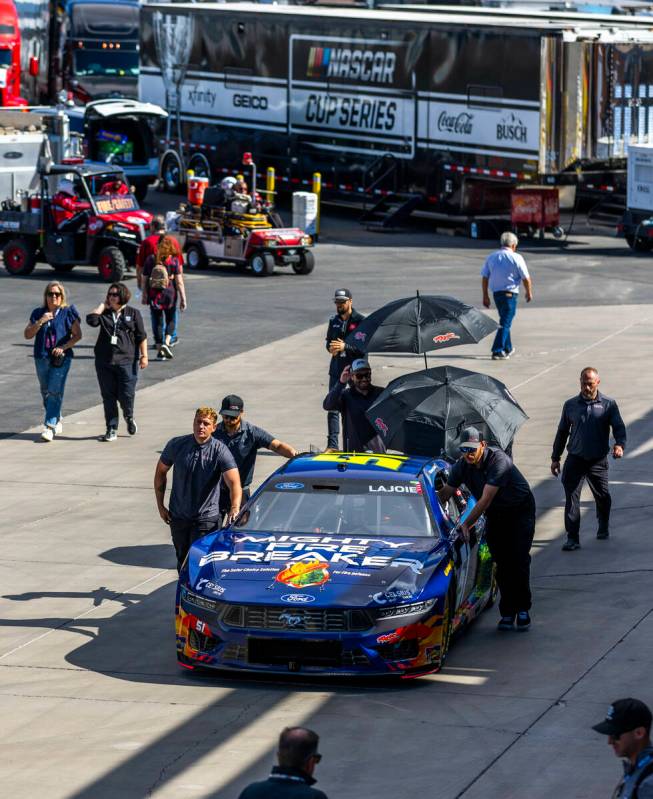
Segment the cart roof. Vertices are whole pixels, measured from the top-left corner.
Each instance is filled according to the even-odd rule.
[[[121,177],[125,174],[122,168],[108,164],[99,165],[82,163],[83,164],[53,164],[42,174],[55,175],[60,175],[73,173],[81,177],[92,176],[100,174],[114,174]]]

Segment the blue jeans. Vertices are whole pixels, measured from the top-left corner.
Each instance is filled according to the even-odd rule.
[[[46,358],[35,358],[35,365],[44,407],[45,414],[44,423],[49,427],[54,428],[60,419],[66,381],[71,364],[72,358],[66,357],[62,366],[56,367],[51,366],[50,359]]]
[[[502,352],[509,353],[512,349],[512,343],[510,334],[512,322],[516,314],[518,298],[518,294],[512,292],[509,297],[507,292],[494,292],[493,295],[496,307],[499,314],[499,324],[492,347],[492,353],[498,353]]]
[[[159,312],[157,313],[150,305],[151,323],[155,344],[159,347],[164,341],[164,320],[163,315]],[[178,333],[177,335],[179,316],[179,310],[177,305],[175,305],[174,312],[174,331],[171,336],[171,344],[177,343]]]

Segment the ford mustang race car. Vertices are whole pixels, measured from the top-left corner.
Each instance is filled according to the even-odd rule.
[[[414,677],[439,670],[444,661],[452,634],[493,602],[495,591],[493,564],[484,537],[484,517],[478,520],[468,545],[456,531],[456,521],[475,504],[472,497],[459,491],[444,509],[435,495],[450,465],[442,460],[392,455],[325,453],[295,457],[266,480],[244,507],[234,524],[195,541],[180,573],[176,601],[176,633],[178,661],[184,666],[261,672]]]

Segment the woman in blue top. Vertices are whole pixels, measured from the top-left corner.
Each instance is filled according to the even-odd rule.
[[[55,435],[62,433],[62,421],[61,412],[65,385],[73,354],[73,348],[82,338],[79,313],[74,305],[68,305],[64,285],[58,281],[51,281],[45,288],[43,305],[34,309],[23,334],[27,340],[34,338],[34,359],[45,411],[44,427],[40,437],[45,441],[52,441]]]

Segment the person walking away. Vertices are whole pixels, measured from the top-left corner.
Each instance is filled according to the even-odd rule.
[[[521,632],[527,631],[531,625],[530,552],[535,530],[536,514],[535,500],[528,483],[507,454],[498,448],[488,446],[476,428],[468,427],[461,433],[460,456],[451,469],[446,484],[437,492],[443,507],[463,482],[475,498],[476,503],[461,526],[461,535],[468,543],[470,536],[469,531],[484,512],[486,521],[485,537],[496,567],[496,577],[500,594],[499,610],[501,615],[497,630],[506,631],[516,629]]]
[[[517,309],[520,281],[524,284],[526,302],[530,303],[533,298],[532,283],[526,263],[523,257],[516,252],[518,241],[517,236],[510,232],[504,232],[500,239],[501,248],[488,256],[481,270],[482,282],[482,299],[484,307],[490,308],[491,304],[489,294],[491,290],[499,316],[499,324],[492,347],[492,360],[506,360],[516,351],[511,339],[511,328]]]
[[[330,317],[327,329],[326,340],[326,347],[331,356],[329,368],[329,392],[337,385],[341,374],[345,366],[351,365],[354,360],[362,357],[362,353],[345,343],[344,339],[350,332],[354,331],[365,317],[354,309],[352,295],[349,289],[344,288],[335,290],[334,301],[336,308],[336,314]],[[339,412],[334,410],[327,413],[327,424],[328,428],[327,443],[327,451],[338,451],[340,434]]]
[[[130,291],[124,283],[112,283],[108,290],[106,298],[85,319],[90,326],[99,328],[98,338],[94,348],[96,373],[103,401],[106,426],[106,431],[101,440],[111,442],[116,440],[119,421],[118,403],[122,409],[129,435],[135,435],[138,429],[134,416],[135,394],[139,368],[144,369],[148,367],[147,339],[142,317],[139,310],[128,304],[131,297]]]
[[[173,359],[173,354],[171,347],[171,342],[175,332],[176,293],[174,283],[170,278],[166,266],[158,265],[153,268],[147,282],[147,294],[154,330],[163,330],[163,340],[157,355],[158,360]]]
[[[223,398],[219,412],[222,420],[213,434],[216,439],[224,444],[233,456],[239,471],[241,483],[243,504],[249,499],[258,449],[266,448],[287,458],[294,458],[299,453],[292,446],[278,439],[263,429],[243,419],[244,403],[238,395],[229,395]],[[229,514],[230,500],[227,488],[223,485],[221,493],[220,509],[223,516]]]
[[[551,473],[557,477],[560,473],[560,459],[567,443],[567,453],[561,479],[565,493],[565,504],[564,519],[567,538],[562,548],[564,552],[580,549],[580,499],[583,482],[587,480],[595,501],[598,522],[597,539],[604,540],[609,537],[609,522],[611,506],[611,496],[609,491],[607,454],[610,450],[610,429],[616,441],[612,447],[613,459],[623,458],[626,442],[626,428],[619,411],[616,401],[600,393],[598,389],[600,382],[598,371],[593,367],[585,367],[580,376],[580,393],[565,402],[554,441],[551,459]]]
[[[170,528],[177,559],[177,570],[180,571],[189,549],[194,541],[221,526],[220,501],[220,489],[222,481],[226,485],[230,498],[229,521],[235,518],[239,512],[241,503],[241,488],[239,475],[235,460],[224,444],[213,437],[217,422],[217,413],[212,407],[201,407],[196,410],[193,422],[193,434],[172,438],[165,446],[156,467],[154,479],[154,491],[160,517]],[[173,468],[173,481],[168,508],[165,504],[165,495],[167,484],[167,472]]]
[[[174,317],[174,332],[171,337],[167,350],[174,346],[178,340],[178,322],[179,318],[177,308],[182,311],[186,310],[187,304],[183,272],[183,258],[177,255],[178,242],[171,236],[165,235],[160,238],[155,255],[148,257],[143,270],[141,281],[142,287],[142,304],[149,304],[149,296],[150,280],[153,269],[157,266],[163,266],[167,271],[170,283],[174,289],[175,303],[173,307]],[[155,345],[161,353],[165,333],[163,316],[154,313],[150,304],[150,315]],[[165,357],[172,357],[172,352],[168,355],[164,349],[163,353]]]
[[[371,384],[372,374],[370,366],[365,358],[353,360],[352,365],[344,368],[336,385],[332,388],[323,401],[323,408],[328,411],[337,411],[343,418],[343,450],[347,452],[370,452],[381,453],[386,452],[385,444],[380,436],[367,419],[365,412],[382,392],[382,388]]]
[[[50,281],[44,290],[43,303],[32,311],[27,325],[24,331],[24,337],[28,340],[34,339],[33,355],[44,408],[44,425],[41,434],[42,440],[49,442],[62,433],[62,409],[65,386],[74,354],[73,348],[82,338],[79,313],[74,305],[68,305],[64,284],[58,281]]]
[[[142,273],[146,262],[149,257],[156,254],[156,250],[161,237],[165,234],[166,230],[165,219],[161,214],[153,216],[149,229],[149,234],[141,243],[138,250],[136,258],[136,279],[138,290],[143,291],[142,280]],[[179,253],[181,256],[181,247]]]
[[[591,728],[608,737],[608,743],[613,749],[616,756],[623,759],[624,774],[612,795],[613,799],[653,799],[653,748],[650,735],[652,719],[651,709],[643,702],[632,697],[615,701],[609,707],[605,719]]]
[[[288,727],[281,732],[277,753],[278,765],[273,768],[271,774],[266,780],[253,783],[241,792],[239,799],[327,799],[326,794],[320,790],[312,787],[317,780],[313,777],[316,765],[322,760],[318,750],[319,738],[316,733],[306,728],[298,727]]]

